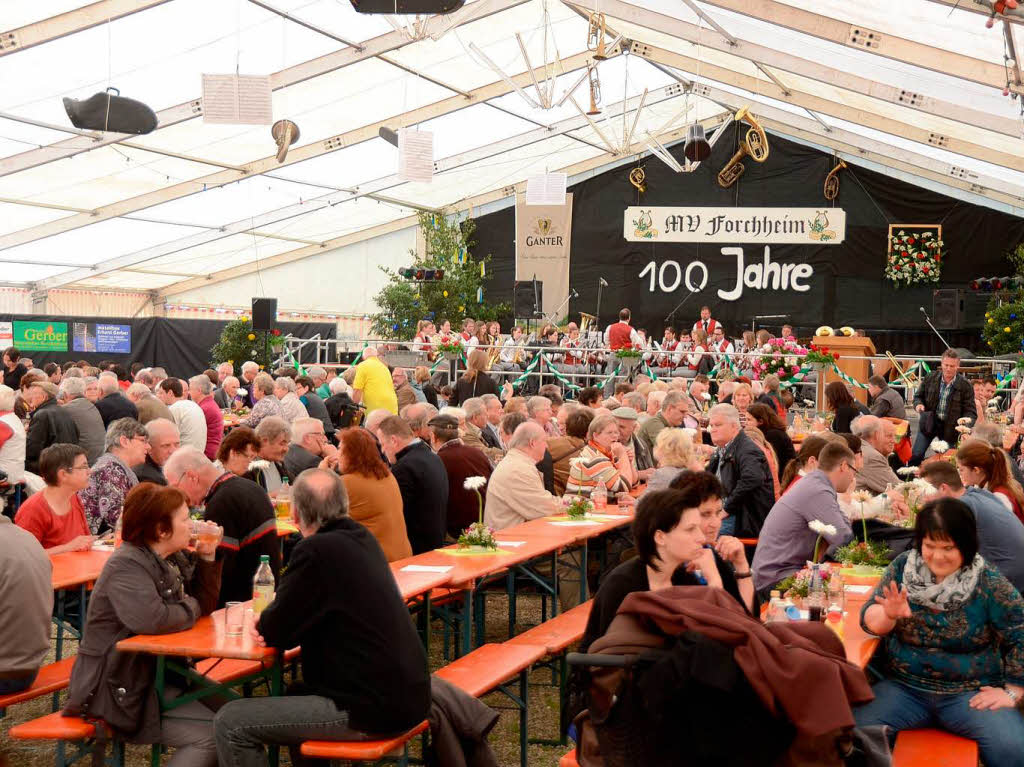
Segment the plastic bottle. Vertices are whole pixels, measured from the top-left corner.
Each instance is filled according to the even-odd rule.
[[[815,562],[812,566],[811,578],[809,586],[807,602],[810,621],[822,621],[824,611],[827,606],[827,595],[821,574],[819,565]]]
[[[765,623],[782,622],[787,622],[789,619],[785,610],[785,605],[778,590],[772,590],[770,596],[770,600],[767,609],[765,619]]]
[[[603,486],[598,486],[593,489],[591,495],[591,499],[595,512],[602,512],[606,509],[608,496],[606,488]]]
[[[275,598],[275,583],[273,573],[270,567],[268,555],[261,555],[260,564],[255,574],[253,582],[253,596],[252,607],[254,615],[258,616]]]

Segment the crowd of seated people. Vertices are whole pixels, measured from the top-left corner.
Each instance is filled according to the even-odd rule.
[[[629,494],[639,498],[624,548],[610,548],[607,566],[586,575],[595,594],[582,650],[604,635],[628,595],[682,586],[721,590],[752,620],[779,582],[860,534],[851,509],[868,506],[902,513],[892,417],[905,415],[885,382],[870,381],[871,408],[861,405],[841,381],[824,387],[832,427],[794,438],[786,417],[793,398],[773,375],[760,382],[735,373],[715,380],[688,365],[696,341],[722,358],[755,347],[758,339],[730,340],[701,326],[644,347],[657,377],[575,390],[566,384],[511,388],[491,374],[516,369],[522,332],[513,340],[510,361],[498,327],[464,334],[469,369],[446,387],[428,369],[392,370],[371,346],[344,376],[318,368],[261,372],[257,366],[225,363],[187,378],[170,377],[163,368],[103,369],[77,364],[46,373],[29,367],[0,390],[0,466],[14,482],[24,476],[26,497],[10,523],[0,519],[0,549],[21,552],[0,570],[18,569],[24,595],[45,592],[26,614],[17,658],[0,656],[0,692],[30,683],[46,654],[35,613],[51,615],[52,595],[38,584],[50,556],[92,548],[99,538],[118,534],[122,542],[94,588],[67,709],[102,716],[137,742],[169,745],[178,764],[259,764],[266,745],[293,746],[310,737],[358,738],[410,728],[425,716],[430,692],[421,646],[390,583],[386,565],[450,544],[480,515],[496,531],[560,512],[567,497]],[[978,741],[986,764],[1010,764],[1024,741],[1016,700],[1024,689],[1024,673],[1018,667],[1024,610],[1017,587],[1024,584],[1024,500],[1014,426],[1005,427],[990,413],[956,449],[956,463],[931,459],[919,469],[931,500],[917,513],[912,542],[893,561],[863,613],[864,629],[884,638],[887,664],[874,701],[855,710],[857,724],[909,729],[931,722]],[[253,577],[264,555],[277,582],[277,598],[259,620],[256,641],[303,649],[304,683],[284,698],[239,701],[220,708],[193,701],[170,717],[152,705],[150,661],[110,650],[113,635],[181,631],[215,608],[251,598]],[[979,403],[967,399],[950,356],[913,398],[931,418],[935,437]],[[562,551],[556,560],[562,609],[579,603],[579,555]],[[190,512],[217,526],[221,543],[189,550]],[[282,548],[274,502],[288,491],[299,533]],[[127,674],[138,706],[124,707],[106,681]],[[563,351],[555,362],[572,374],[588,364]],[[337,585],[324,600],[309,601],[326,579]],[[165,692],[188,696],[189,680],[181,677]],[[617,336],[646,338],[622,320]],[[480,499],[465,484],[481,476]],[[831,527],[820,535],[808,526],[814,520]],[[871,501],[850,501],[855,490],[870,494]],[[676,354],[691,375],[677,374]]]

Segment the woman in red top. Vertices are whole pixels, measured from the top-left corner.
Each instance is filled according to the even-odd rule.
[[[1011,474],[1006,453],[1001,449],[981,440],[969,439],[962,443],[956,454],[958,469],[964,485],[984,488],[996,495],[1024,523],[1024,491]]]
[[[85,450],[78,445],[63,443],[57,443],[46,448],[40,453],[39,464],[40,473],[46,484],[45,488],[29,497],[20,507],[15,517],[15,523],[34,535],[49,554],[90,549],[95,539],[90,533],[77,492],[86,488],[89,482],[90,472]]]

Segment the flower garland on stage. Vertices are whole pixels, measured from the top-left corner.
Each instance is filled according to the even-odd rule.
[[[941,270],[941,250],[944,243],[933,231],[908,232],[902,228],[894,233],[890,233],[887,262],[884,274],[899,288],[920,283],[934,283],[939,281]]]

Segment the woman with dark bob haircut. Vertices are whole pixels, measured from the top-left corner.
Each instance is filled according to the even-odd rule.
[[[192,701],[162,715],[155,688],[156,657],[144,653],[118,652],[116,642],[137,634],[163,634],[186,630],[216,607],[220,586],[221,564],[215,560],[217,543],[199,542],[195,553],[187,551],[193,532],[186,497],[178,488],[141,483],[127,494],[121,519],[123,544],[112,554],[95,585],[89,605],[87,623],[72,672],[65,712],[102,719],[129,743],[158,743],[176,748],[168,766],[213,767],[218,763],[213,732],[213,712],[200,702]],[[169,678],[164,698],[179,697],[187,686],[184,678]]]
[[[833,422],[831,428],[834,433],[851,433],[851,422],[860,415],[865,415],[871,412],[858,401],[853,398],[844,382],[840,381],[833,381],[825,387],[824,393],[826,408],[834,414]]]
[[[942,498],[928,502],[917,515],[913,548],[894,559],[884,573],[872,599],[862,608],[861,623],[866,631],[885,638],[887,659],[885,678],[874,686],[875,700],[855,710],[857,726],[888,725],[894,732],[936,725],[977,742],[985,765],[1024,765],[1024,719],[1016,708],[1024,689],[1024,601],[1007,579],[979,555],[975,516],[969,507],[958,499]]]
[[[655,590],[674,585],[706,585],[724,589],[749,610],[750,606],[738,586],[737,576],[750,582],[749,565],[740,573],[718,555],[705,532],[705,515],[720,515],[722,508],[722,488],[716,477],[705,472],[688,472],[668,489],[648,492],[639,500],[632,528],[638,557],[619,565],[607,575],[595,595],[580,651],[585,652],[589,645],[604,634],[626,596],[635,591]],[[742,552],[743,547],[737,539],[732,539]]]
[[[234,428],[225,436],[218,449],[217,458],[224,470],[228,471],[237,476],[245,476],[249,470],[250,463],[257,458],[261,443],[260,439],[252,428],[239,426]]]

